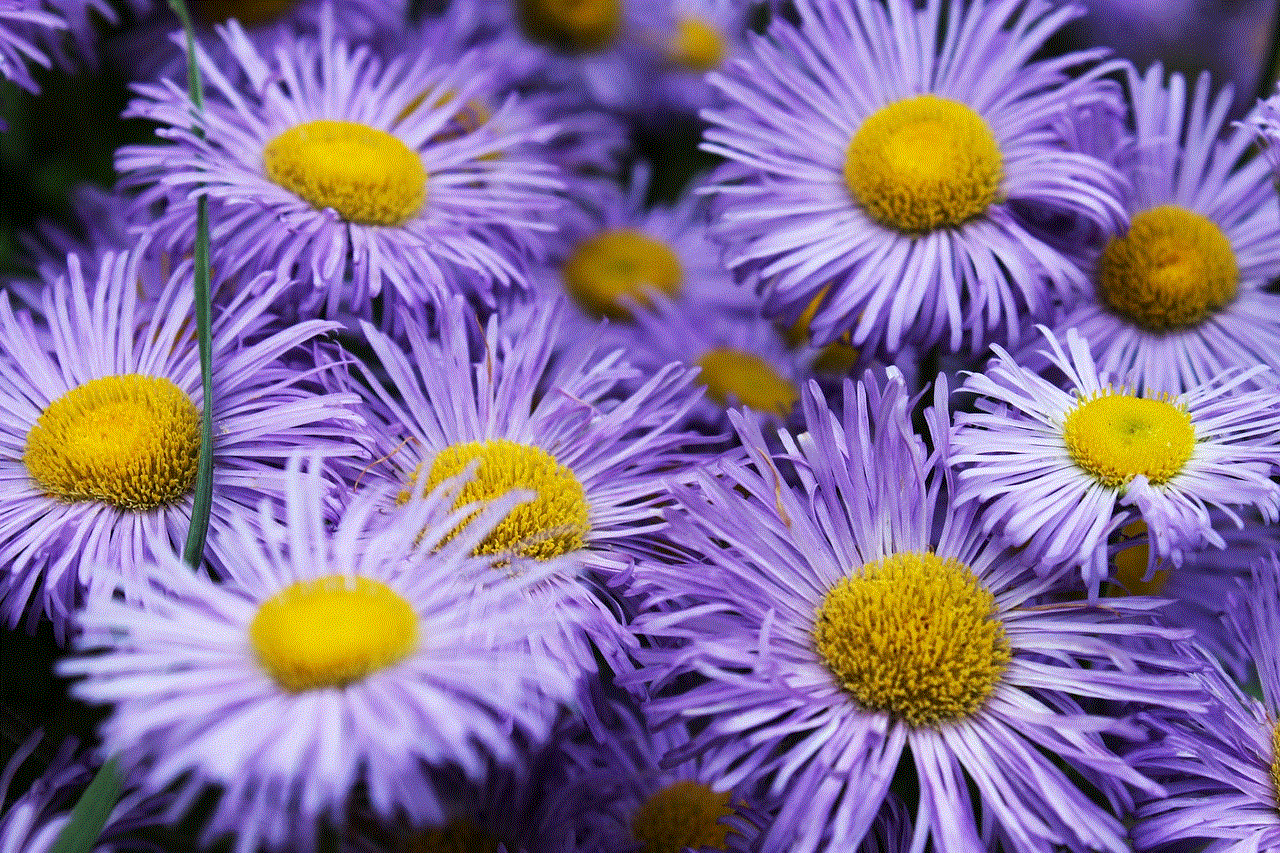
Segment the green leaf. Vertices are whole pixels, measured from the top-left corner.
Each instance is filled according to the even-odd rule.
[[[73,809],[68,823],[59,834],[49,853],[89,853],[96,843],[119,797],[122,785],[122,778],[115,758],[110,758],[99,770]]]
[[[203,396],[201,424],[201,440],[195,486],[192,517],[183,553],[184,560],[193,567],[198,567],[202,560],[211,511],[212,489],[212,414],[213,400],[211,380],[211,343],[210,338],[211,314],[208,206],[207,197],[202,195],[197,199],[197,233],[195,249],[195,304]]]
[[[203,397],[201,424],[201,439],[191,521],[183,551],[183,559],[194,568],[202,562],[208,528],[212,497],[212,445],[211,328],[210,259],[209,254],[210,235],[207,196],[201,195],[197,200],[197,229],[194,258],[195,305]],[[181,21],[185,36],[189,93],[194,107],[195,132],[204,138],[204,108],[202,84],[196,58],[194,32],[190,15],[184,0],[169,0],[169,5]]]

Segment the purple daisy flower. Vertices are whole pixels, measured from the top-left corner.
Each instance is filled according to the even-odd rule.
[[[698,369],[697,379],[705,392],[690,414],[690,421],[705,429],[718,430],[728,427],[727,412],[744,406],[778,421],[785,421],[796,412],[800,386],[808,374],[807,354],[789,347],[779,326],[757,313],[729,312],[720,306],[684,300],[677,302],[653,292],[649,308],[634,306],[632,325],[614,327],[612,339],[627,352],[629,360],[646,376],[673,363]]]
[[[8,80],[32,92],[38,91],[38,86],[32,77],[28,66],[29,62],[48,68],[52,62],[38,44],[43,41],[42,33],[55,30],[66,30],[66,21],[47,6],[43,0],[0,0],[0,80]],[[5,128],[0,121],[0,131]]]
[[[10,801],[9,796],[15,776],[24,762],[29,761],[40,746],[42,734],[36,733],[15,751],[0,776],[0,803],[8,803],[0,816],[0,853],[50,853],[57,838],[69,822],[71,809],[93,778],[95,770],[77,751],[75,742],[65,740],[49,761],[41,775],[27,791]],[[138,838],[136,832],[159,821],[162,799],[144,796],[130,786],[113,807],[91,853],[157,853],[156,846]]]
[[[549,294],[568,293],[570,310],[562,336],[571,341],[598,334],[602,317],[623,324],[631,319],[633,306],[651,307],[650,290],[677,301],[737,315],[759,313],[759,298],[749,289],[737,285],[721,261],[721,248],[709,238],[706,204],[694,194],[685,194],[674,205],[649,207],[646,202],[652,180],[649,166],[640,163],[633,170],[625,188],[610,181],[583,181],[575,203],[567,208],[550,264],[533,275],[535,290]]]
[[[460,120],[473,126],[488,120],[499,105],[510,96],[517,96],[534,123],[554,127],[554,134],[545,140],[531,140],[526,147],[535,157],[559,166],[572,175],[614,176],[631,155],[628,130],[619,118],[602,110],[584,105],[581,94],[540,76],[536,81],[514,80],[506,73],[500,73],[498,86],[475,97],[460,115]],[[509,41],[475,32],[477,7],[469,2],[451,3],[440,17],[428,18],[394,38],[382,49],[383,55],[428,53],[436,58],[437,64],[446,66],[464,57],[482,67],[506,72],[511,69],[513,45]],[[572,198],[578,190],[575,186],[568,195]]]
[[[1194,715],[1170,715],[1161,728],[1165,736],[1130,756],[1134,763],[1163,782],[1167,794],[1145,801],[1138,810],[1132,836],[1137,850],[1171,849],[1166,845],[1185,845],[1191,840],[1208,841],[1207,846],[1184,847],[1214,853],[1274,850],[1280,848],[1280,757],[1280,736],[1276,721],[1280,716],[1280,567],[1274,554],[1254,566],[1251,584],[1241,586],[1234,601],[1233,635],[1255,662],[1261,687],[1261,701],[1246,694],[1225,672],[1210,665],[1198,675],[1209,700],[1207,712]]]
[[[588,341],[552,356],[564,305],[545,301],[482,324],[460,298],[444,304],[434,328],[419,318],[405,321],[406,348],[366,324],[364,331],[381,370],[366,369],[365,398],[375,461],[365,475],[407,489],[420,480],[434,482],[479,459],[477,476],[464,495],[467,500],[496,497],[513,488],[530,489],[539,496],[504,520],[482,544],[481,553],[500,559],[516,555],[539,560],[568,555],[570,564],[612,584],[625,578],[636,559],[652,552],[654,534],[665,526],[660,508],[665,496],[662,481],[685,468],[688,436],[675,430],[697,398],[688,369],[671,364],[641,379],[619,352],[603,350]],[[594,639],[607,656],[616,655],[632,638],[621,630],[607,593],[588,588],[593,579],[577,570],[563,574],[555,584],[557,606],[565,616],[565,649],[585,671],[596,667],[582,632]]]
[[[96,281],[86,281],[73,254],[66,278],[52,283],[43,294],[43,317],[13,311],[5,294],[0,294],[0,562],[0,617],[11,627],[26,613],[32,622],[47,612],[60,635],[71,610],[81,598],[108,597],[118,589],[131,598],[145,578],[145,566],[155,553],[181,548],[189,526],[199,444],[201,377],[194,331],[190,262],[167,277],[142,244],[137,252],[105,256]],[[233,507],[253,507],[265,496],[282,496],[285,484],[279,461],[293,448],[304,447],[336,457],[362,454],[354,395],[321,393],[317,376],[333,368],[320,360],[304,371],[280,361],[334,325],[312,320],[275,332],[267,307],[289,282],[263,279],[256,297],[246,288],[215,313],[212,324],[214,431],[211,530],[224,526]],[[207,560],[216,573],[228,569],[226,556],[213,546]]]
[[[1147,608],[1051,598],[1052,580],[1036,578],[1015,551],[1003,548],[982,530],[972,506],[955,506],[947,496],[945,386],[928,416],[938,451],[931,457],[911,427],[905,383],[893,371],[883,389],[869,380],[845,391],[843,416],[831,411],[813,383],[804,396],[805,434],[778,433],[786,452],[769,454],[756,417],[734,416],[750,463],[727,460],[700,473],[695,487],[673,486],[680,511],[672,514],[672,540],[700,557],[692,565],[645,565],[636,578],[662,607],[637,617],[636,631],[669,641],[643,649],[640,674],[655,692],[654,713],[694,721],[697,735],[671,758],[719,749],[703,768],[721,789],[755,779],[782,802],[762,849],[797,851],[852,849],[868,834],[894,777],[910,755],[919,789],[911,849],[982,850],[987,837],[1011,850],[1127,851],[1124,827],[1113,813],[1130,803],[1127,786],[1159,791],[1104,744],[1102,732],[1131,730],[1124,721],[1088,714],[1081,698],[1142,702],[1190,710],[1197,707],[1184,660],[1165,641],[1180,634],[1139,622]],[[680,693],[663,688],[693,672],[701,679]],[[1121,637],[1146,639],[1142,649],[1122,646]],[[1108,798],[1113,811],[1099,806],[1088,787]]]
[[[222,585],[195,574],[174,554],[157,554],[147,568],[152,581],[143,610],[119,600],[92,600],[78,616],[77,655],[61,662],[61,674],[79,677],[72,690],[85,701],[115,706],[101,730],[103,744],[151,790],[170,789],[187,804],[212,785],[222,792],[206,824],[205,841],[233,832],[237,853],[255,851],[261,846],[311,852],[320,823],[343,824],[355,788],[380,820],[407,817],[413,824],[447,820],[447,792],[432,784],[432,770],[453,769],[475,783],[492,765],[518,761],[517,739],[539,740],[547,735],[547,706],[569,699],[573,681],[548,659],[530,652],[529,636],[548,629],[545,614],[531,604],[523,588],[539,583],[549,567],[514,565],[504,574],[469,553],[492,526],[528,494],[509,494],[475,515],[476,505],[453,509],[463,478],[454,478],[391,512],[395,491],[371,489],[354,497],[335,526],[325,525],[330,488],[315,457],[306,468],[296,455],[289,460],[283,509],[263,502],[257,513],[236,510],[228,524],[211,534],[215,548],[234,556]]]
[[[745,49],[748,19],[755,5],[751,0],[664,0],[668,11],[659,19],[675,28],[665,33],[654,32],[649,36],[659,47],[653,56],[658,66],[645,100],[633,109],[645,123],[662,125],[674,120],[687,121],[704,108],[723,104],[720,95],[709,83],[708,75],[724,66],[729,59]]]
[[[527,143],[549,139],[554,126],[534,123],[515,99],[508,99],[478,124],[469,104],[493,90],[496,71],[479,66],[474,55],[441,65],[430,52],[382,61],[366,47],[349,44],[336,36],[332,16],[325,16],[318,36],[278,40],[271,51],[256,49],[235,21],[218,30],[233,63],[220,62],[201,48],[197,56],[207,84],[204,140],[193,125],[194,109],[184,88],[170,81],[142,85],[127,114],[159,122],[167,144],[123,147],[116,160],[128,186],[139,189],[139,205],[164,204],[155,226],[175,256],[191,252],[196,195],[210,196],[215,267],[231,276],[271,269],[300,278],[295,307],[302,316],[323,309],[335,316],[342,305],[368,317],[374,296],[385,295],[389,316],[397,303],[437,302],[462,289],[492,302],[495,288],[521,287],[524,260],[540,254],[562,201],[556,169],[523,151]]]
[[[811,322],[819,344],[851,331],[853,346],[895,352],[906,342],[979,350],[991,339],[1017,340],[1028,317],[1045,317],[1054,303],[1088,287],[1083,273],[1028,227],[1021,210],[1072,212],[1101,225],[1124,222],[1115,170],[1095,158],[1062,149],[1056,127],[1074,109],[1114,99],[1114,89],[1098,79],[1104,68],[1091,64],[1106,51],[1069,52],[1051,59],[1028,60],[1061,26],[1082,12],[1078,3],[1017,0],[966,3],[931,0],[919,11],[911,0],[797,1],[798,27],[779,19],[722,73],[710,78],[729,105],[707,110],[706,149],[729,159],[713,192],[730,266],[765,289],[769,311],[793,322],[825,287],[830,289]]]
[[[1191,93],[1181,75],[1167,76],[1158,64],[1141,76],[1130,67],[1127,80],[1132,106],[1132,131],[1099,124],[1089,145],[1115,164],[1129,181],[1122,198],[1131,220],[1126,228],[1107,227],[1083,260],[1094,285],[1093,292],[1054,323],[1057,331],[1075,327],[1089,343],[1101,369],[1114,375],[1131,374],[1138,390],[1175,393],[1209,382],[1226,372],[1260,363],[1280,368],[1280,296],[1267,290],[1280,264],[1280,224],[1265,162],[1248,158],[1254,135],[1244,128],[1223,136],[1232,93],[1226,88],[1212,98],[1209,77],[1202,74]],[[1255,378],[1274,384],[1270,373]]]
[[[563,814],[560,834],[579,837],[575,850],[584,853],[681,853],[710,850],[744,853],[755,851],[772,814],[749,789],[716,790],[717,776],[704,770],[705,760],[700,757],[666,760],[690,741],[684,723],[659,728],[642,707],[635,707],[628,697],[594,696],[598,716],[608,727],[591,735],[584,730],[577,741],[565,744],[562,772],[566,782],[551,809]]]
[[[655,66],[653,54],[677,29],[666,3],[648,4],[630,0],[586,0],[571,5],[553,0],[464,0],[451,4],[447,14],[453,28],[469,42],[486,43],[491,54],[502,56],[505,84],[512,89],[547,88],[572,94],[579,108],[594,108],[625,115],[652,97]]]
[[[1167,602],[1152,614],[1161,624],[1193,630],[1193,641],[1211,655],[1241,684],[1249,680],[1252,663],[1247,649],[1242,646],[1226,621],[1229,598],[1249,576],[1250,566],[1272,553],[1280,552],[1280,526],[1266,522],[1252,513],[1246,516],[1242,527],[1220,510],[1212,509],[1210,515],[1214,529],[1220,532],[1226,544],[1223,549],[1211,548],[1188,554],[1180,566],[1173,566],[1170,561],[1151,561],[1145,523],[1139,521],[1126,524],[1121,530],[1126,537],[1113,546],[1115,571],[1107,588],[1107,595],[1159,596]]]
[[[1209,547],[1223,548],[1226,540],[1214,529],[1209,509],[1220,509],[1238,526],[1243,522],[1231,507],[1254,506],[1269,523],[1280,517],[1280,487],[1270,479],[1280,460],[1280,392],[1245,387],[1261,367],[1220,377],[1218,381],[1176,393],[1138,392],[1133,377],[1115,377],[1097,367],[1083,338],[1073,329],[1066,332],[1066,349],[1045,329],[1048,346],[1041,354],[1065,376],[1065,389],[1026,369],[1001,348],[984,373],[970,375],[961,390],[977,397],[977,412],[957,412],[952,442],[957,470],[957,502],[983,502],[983,527],[988,533],[997,530],[1007,543],[1025,548],[1029,558],[1047,568],[1078,567],[1093,593],[1107,574],[1107,540],[1125,524],[1142,519],[1151,539],[1150,560],[1169,559],[1177,567],[1187,552]]]

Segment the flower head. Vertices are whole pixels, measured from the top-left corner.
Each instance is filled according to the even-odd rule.
[[[1241,584],[1232,598],[1232,637],[1255,665],[1261,689],[1261,701],[1245,693],[1223,670],[1209,665],[1197,675],[1210,702],[1205,714],[1168,714],[1160,726],[1162,737],[1133,754],[1134,764],[1165,784],[1166,794],[1146,800],[1137,811],[1133,837],[1138,850],[1168,849],[1167,845],[1197,840],[1209,843],[1201,849],[1215,853],[1230,850],[1270,850],[1280,845],[1280,679],[1280,606],[1280,564],[1274,554],[1253,565],[1249,582]]]
[[[754,416],[735,417],[749,462],[727,459],[699,475],[695,486],[673,487],[681,512],[672,516],[672,539],[697,557],[689,565],[646,565],[636,578],[659,607],[636,618],[636,630],[661,640],[642,650],[640,677],[654,689],[654,713],[693,721],[697,734],[671,758],[716,750],[706,768],[723,788],[754,780],[782,802],[761,848],[806,851],[853,848],[868,833],[901,766],[910,760],[918,782],[914,842],[951,850],[982,850],[986,831],[1012,849],[1126,850],[1125,827],[1092,800],[1081,778],[1110,797],[1126,800],[1125,785],[1154,788],[1107,748],[1099,733],[1124,724],[1084,712],[1079,696],[1194,707],[1193,692],[1166,640],[1175,634],[1138,622],[1141,608],[1096,608],[1085,601],[1047,598],[1053,581],[1035,578],[1019,555],[984,534],[972,507],[956,506],[947,494],[945,388],[929,415],[938,449],[932,457],[911,429],[905,383],[893,372],[883,388],[870,381],[846,389],[843,413],[831,412],[812,383],[804,398],[805,434],[778,433],[784,451],[770,454]],[[662,689],[691,671],[701,678],[681,692]],[[1118,634],[1144,637],[1145,648],[1129,650],[1115,639]]]
[[[296,309],[303,315],[323,308],[335,316],[342,306],[371,317],[373,297],[385,295],[387,316],[396,316],[395,306],[438,302],[461,290],[492,300],[495,289],[520,287],[519,269],[541,251],[560,201],[556,169],[530,156],[521,146],[551,136],[552,126],[534,123],[513,98],[476,115],[472,105],[493,89],[496,72],[469,55],[444,65],[429,51],[384,62],[369,49],[339,39],[331,15],[323,18],[319,36],[278,40],[270,52],[255,47],[234,21],[218,32],[234,63],[219,63],[205,50],[196,51],[207,85],[203,135],[193,124],[194,109],[185,90],[170,82],[141,85],[129,114],[159,122],[166,143],[122,148],[116,163],[144,205],[165,204],[157,226],[177,256],[190,251],[197,187],[210,196],[215,267],[228,274],[251,275],[265,268],[300,277]]]
[[[429,325],[421,318],[405,321],[406,347],[366,325],[365,332],[378,361],[381,375],[370,371],[364,391],[376,462],[367,477],[388,481],[403,491],[455,475],[470,464],[479,466],[464,493],[467,500],[495,497],[515,488],[536,491],[537,497],[505,518],[479,546],[479,552],[499,560],[517,556],[542,560],[564,555],[575,569],[562,574],[554,585],[555,606],[565,618],[566,651],[588,671],[596,667],[582,634],[593,635],[606,654],[613,654],[631,638],[621,634],[616,616],[590,585],[625,578],[636,558],[652,551],[654,533],[662,528],[663,477],[679,474],[686,461],[681,451],[688,437],[675,429],[696,398],[688,369],[670,364],[641,380],[622,355],[587,342],[553,356],[563,305],[559,301],[536,303],[525,310],[492,317],[482,326],[466,303],[455,299],[443,306],[436,323]]]
[[[1280,262],[1280,223],[1265,163],[1248,157],[1253,137],[1247,129],[1224,132],[1231,94],[1228,88],[1211,97],[1209,76],[1203,74],[1190,92],[1181,75],[1167,76],[1158,64],[1140,76],[1131,68],[1127,78],[1132,106],[1131,129],[1119,127],[1100,117],[1085,128],[1083,143],[1116,165],[1129,181],[1122,198],[1130,220],[1126,227],[1105,227],[1081,261],[1093,281],[1092,291],[1054,323],[1057,331],[1075,327],[1089,344],[1101,369],[1114,375],[1130,374],[1138,390],[1177,393],[1212,381],[1222,374],[1261,363],[1280,367],[1280,298],[1266,288]],[[1270,374],[1259,374],[1253,381],[1275,383]]]
[[[1107,540],[1126,523],[1142,519],[1153,542],[1150,560],[1169,559],[1178,566],[1186,552],[1225,544],[1209,516],[1211,506],[1226,510],[1228,518],[1240,523],[1230,507],[1255,506],[1268,521],[1280,514],[1280,489],[1270,478],[1280,458],[1280,395],[1275,391],[1241,389],[1262,367],[1221,377],[1218,381],[1179,392],[1139,391],[1132,377],[1117,377],[1097,367],[1082,336],[1068,329],[1065,348],[1046,330],[1048,349],[1042,353],[1066,378],[1063,389],[1024,367],[1000,348],[985,372],[967,378],[962,391],[977,396],[977,411],[956,413],[953,464],[957,466],[957,501],[985,503],[983,524],[1051,571],[1065,563],[1081,569],[1093,592],[1107,574]]]
[[[146,561],[183,543],[189,525],[200,440],[202,385],[194,322],[190,263],[182,264],[167,278],[142,245],[134,252],[104,256],[96,280],[86,280],[74,255],[65,278],[46,287],[40,317],[15,311],[0,294],[0,447],[0,607],[8,625],[48,612],[60,634],[75,603],[121,590],[130,598],[144,581]],[[268,306],[289,283],[264,276],[257,296],[247,287],[218,307],[211,326],[214,442],[211,530],[224,526],[233,507],[254,507],[263,497],[281,496],[285,485],[278,459],[292,448],[308,448],[337,458],[362,454],[351,394],[322,392],[314,378],[336,366],[321,348],[299,356],[299,350],[333,325],[310,320],[276,331]],[[208,552],[209,567],[217,574],[228,568],[226,556],[213,547]],[[306,370],[282,360],[290,355],[312,362]]]
[[[1112,94],[1089,67],[1099,52],[1069,52],[1049,60],[1028,60],[1055,31],[1082,11],[1073,3],[1009,0],[973,3],[897,0],[836,3],[803,0],[797,4],[798,26],[780,19],[712,81],[728,103],[703,112],[710,124],[704,148],[729,160],[712,192],[730,266],[763,287],[770,312],[794,321],[826,289],[810,325],[822,345],[851,331],[853,346],[896,352],[905,343],[979,349],[992,339],[1017,340],[1027,316],[1044,317],[1054,302],[1086,288],[1085,276],[1026,225],[1023,210],[1072,212],[1099,223],[1122,221],[1115,172],[1096,158],[1063,150],[1056,127],[1074,108],[1110,100]]]
[[[324,524],[330,489],[315,458],[307,468],[296,454],[287,465],[288,489],[280,509],[264,501],[256,513],[237,510],[224,528],[211,534],[221,552],[234,555],[222,585],[193,574],[173,553],[152,557],[145,611],[119,600],[91,601],[79,615],[78,656],[63,661],[62,673],[80,677],[74,689],[81,699],[115,706],[102,731],[103,742],[156,791],[174,785],[185,801],[212,784],[223,790],[205,831],[210,838],[234,830],[239,853],[267,847],[311,850],[319,822],[341,823],[357,785],[381,820],[405,816],[415,823],[442,822],[448,814],[444,793],[429,780],[432,770],[453,770],[478,783],[492,764],[517,761],[515,739],[546,737],[549,705],[567,699],[573,681],[530,647],[529,637],[547,629],[546,617],[524,594],[524,586],[540,582],[539,568],[495,574],[490,561],[469,554],[493,523],[528,495],[509,494],[474,516],[475,506],[453,509],[458,488],[470,470],[396,510],[392,492],[374,489],[355,495],[334,527]]]

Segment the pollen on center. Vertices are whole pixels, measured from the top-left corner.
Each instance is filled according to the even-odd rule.
[[[519,20],[526,35],[532,40],[566,53],[575,54],[596,52],[606,49],[616,41],[621,30],[623,17],[621,0],[514,0]]]
[[[297,125],[281,133],[268,143],[263,152],[264,171],[270,180],[300,197],[317,209],[331,208],[346,221],[363,225],[398,226],[415,217],[425,203],[427,173],[420,157],[397,137],[384,131],[355,122],[336,120],[316,120]]]
[[[707,785],[689,780],[680,780],[653,793],[641,805],[632,819],[631,827],[634,840],[640,844],[640,853],[680,853],[688,849],[726,850],[731,827],[722,821],[734,813],[729,792],[716,792]]]
[[[464,485],[455,501],[455,509],[477,501],[487,502],[518,489],[535,491],[536,498],[515,508],[476,546],[476,555],[515,556],[545,560],[583,548],[590,530],[589,507],[584,488],[569,468],[559,463],[555,457],[541,448],[504,439],[454,444],[437,453],[428,470],[426,487],[429,491],[447,479],[463,473],[472,461],[479,460],[472,478]],[[416,470],[410,477],[410,488],[416,485],[418,474]],[[399,495],[402,501],[410,497],[407,489]]]
[[[846,187],[871,218],[885,226],[903,232],[918,233],[957,226],[984,213],[1000,196],[1004,160],[993,132],[981,116],[965,104],[927,93],[890,104],[870,115],[856,131],[846,151],[843,173]]]
[[[679,19],[676,32],[668,46],[668,55],[673,63],[698,72],[707,72],[718,68],[722,63],[727,51],[724,37],[718,29],[703,19],[685,15]]]
[[[1112,310],[1147,331],[1163,332],[1196,326],[1233,300],[1238,290],[1239,274],[1237,260],[1229,239],[1211,219],[1177,205],[1163,205],[1135,214],[1126,233],[1109,240],[1100,258],[1097,284],[1099,296]]]
[[[718,404],[724,406],[735,402],[757,411],[782,418],[787,416],[799,398],[799,393],[794,383],[782,376],[764,359],[754,354],[731,348],[720,347],[708,350],[698,358],[697,365],[702,369],[698,379],[706,388],[707,395]]]
[[[1101,395],[1081,400],[1066,416],[1063,427],[1063,440],[1072,460],[1100,483],[1111,488],[1121,488],[1140,473],[1154,485],[1163,485],[1180,472],[1193,453],[1196,437],[1189,412],[1165,398],[1146,398],[1109,390]]]
[[[292,584],[260,605],[249,627],[250,642],[259,662],[276,683],[291,693],[349,685],[408,657],[418,645],[418,617],[409,602],[387,584],[373,578],[333,576]]]
[[[33,480],[49,496],[67,503],[95,501],[128,511],[148,511],[176,503],[192,490],[196,477],[200,443],[200,413],[188,395],[167,378],[132,374],[101,377],[77,386],[49,404],[28,433],[22,460]]]
[[[633,229],[610,229],[581,241],[562,268],[562,273],[567,291],[584,310],[596,316],[620,320],[632,319],[628,301],[647,307],[653,303],[647,291],[651,288],[669,297],[680,294],[683,272],[679,259],[667,245]]]
[[[840,684],[863,709],[887,712],[913,726],[934,726],[974,715],[995,689],[1011,661],[1011,649],[993,596],[964,563],[929,552],[902,552],[865,565],[833,585],[816,611],[813,631],[818,654]]]

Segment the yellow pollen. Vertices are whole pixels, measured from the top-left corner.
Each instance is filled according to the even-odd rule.
[[[1142,329],[1159,332],[1195,326],[1234,299],[1239,281],[1239,270],[1231,243],[1216,224],[1202,215],[1175,205],[1163,205],[1134,215],[1127,233],[1109,240],[1099,262],[1098,285],[1099,296],[1111,309]]]
[[[1280,809],[1280,725],[1273,724],[1271,737],[1272,757],[1269,768],[1273,788],[1272,795],[1273,801]]]
[[[1111,587],[1117,595],[1138,595],[1155,596],[1161,594],[1169,578],[1169,571],[1166,567],[1157,569],[1150,580],[1144,580],[1147,572],[1149,556],[1149,544],[1144,543],[1127,546],[1115,556],[1116,569],[1114,575],[1116,584]],[[1142,519],[1124,525],[1121,531],[1126,540],[1147,533],[1147,525]]]
[[[696,362],[701,369],[699,380],[706,388],[708,396],[722,407],[735,403],[782,418],[789,414],[800,396],[794,384],[779,374],[763,359],[753,354],[730,348],[714,348],[702,354]]]
[[[1063,438],[1070,456],[1077,465],[1107,487],[1118,488],[1125,486],[1133,477],[1142,474],[1154,485],[1162,485],[1179,473],[1192,454],[1196,440],[1189,413],[1165,399],[1143,398],[1108,390],[1104,395],[1082,400],[1067,414],[1063,428]]]
[[[919,233],[959,225],[984,213],[999,197],[1003,174],[1002,155],[996,140],[985,120],[965,104],[933,95],[920,95],[887,105],[868,117],[857,130],[847,149],[843,173],[848,190],[874,220],[898,231]]]
[[[704,20],[694,17],[683,17],[679,20],[677,31],[667,49],[671,60],[677,64],[698,72],[708,72],[720,66],[726,54],[726,47],[723,36],[716,28]]]
[[[679,259],[668,246],[637,231],[629,229],[615,229],[602,232],[580,243],[563,267],[562,273],[567,291],[584,310],[596,316],[620,320],[631,320],[631,313],[625,302],[630,300],[647,307],[652,304],[646,289],[652,288],[670,297],[678,296],[684,275]]]
[[[622,26],[622,0],[514,0],[522,27],[530,39],[567,53],[588,53],[602,50],[610,46],[617,38]]]
[[[444,827],[428,829],[418,833],[410,840],[397,848],[397,853],[497,853],[500,842],[497,838],[466,820],[457,820]]]
[[[930,552],[902,552],[865,565],[832,587],[816,611],[814,630],[817,651],[841,685],[863,709],[887,712],[913,726],[936,726],[973,715],[994,691],[1011,659],[1011,650],[993,597],[966,565],[953,558],[943,559]]]
[[[477,501],[490,501],[518,488],[537,492],[534,499],[513,509],[476,548],[476,555],[519,556],[544,560],[583,548],[590,530],[589,507],[583,487],[571,471],[543,449],[503,439],[452,445],[439,452],[431,462],[426,486],[429,491],[448,478],[461,474],[473,460],[480,460],[472,479],[465,484],[455,502],[455,508]],[[410,489],[416,484],[420,471],[416,468],[409,480]],[[407,488],[398,495],[401,503],[408,500],[410,493]]]
[[[639,808],[633,818],[631,826],[634,839],[641,845],[639,853],[683,853],[687,848],[725,850],[731,827],[720,821],[734,813],[728,792],[715,792],[708,785],[682,779],[652,794]]]
[[[249,626],[249,638],[259,662],[278,685],[290,693],[349,685],[402,660],[412,654],[418,643],[418,617],[408,601],[385,583],[369,578],[332,575],[309,581],[296,582],[261,604]]]
[[[190,4],[192,11],[201,22],[209,25],[222,23],[233,18],[239,20],[242,25],[249,27],[257,26],[277,20],[289,11],[295,4],[295,0],[196,0]]]
[[[416,216],[425,202],[427,174],[419,156],[394,135],[359,123],[335,120],[315,120],[295,126],[277,136],[266,146],[263,156],[266,175],[273,182],[294,193],[317,209],[332,208],[346,221],[363,225],[399,226]]]
[[[33,479],[47,495],[64,502],[94,501],[129,511],[147,511],[175,503],[193,490],[200,446],[200,413],[188,396],[169,379],[132,374],[96,378],[65,393],[46,408],[28,434],[22,461]]]

